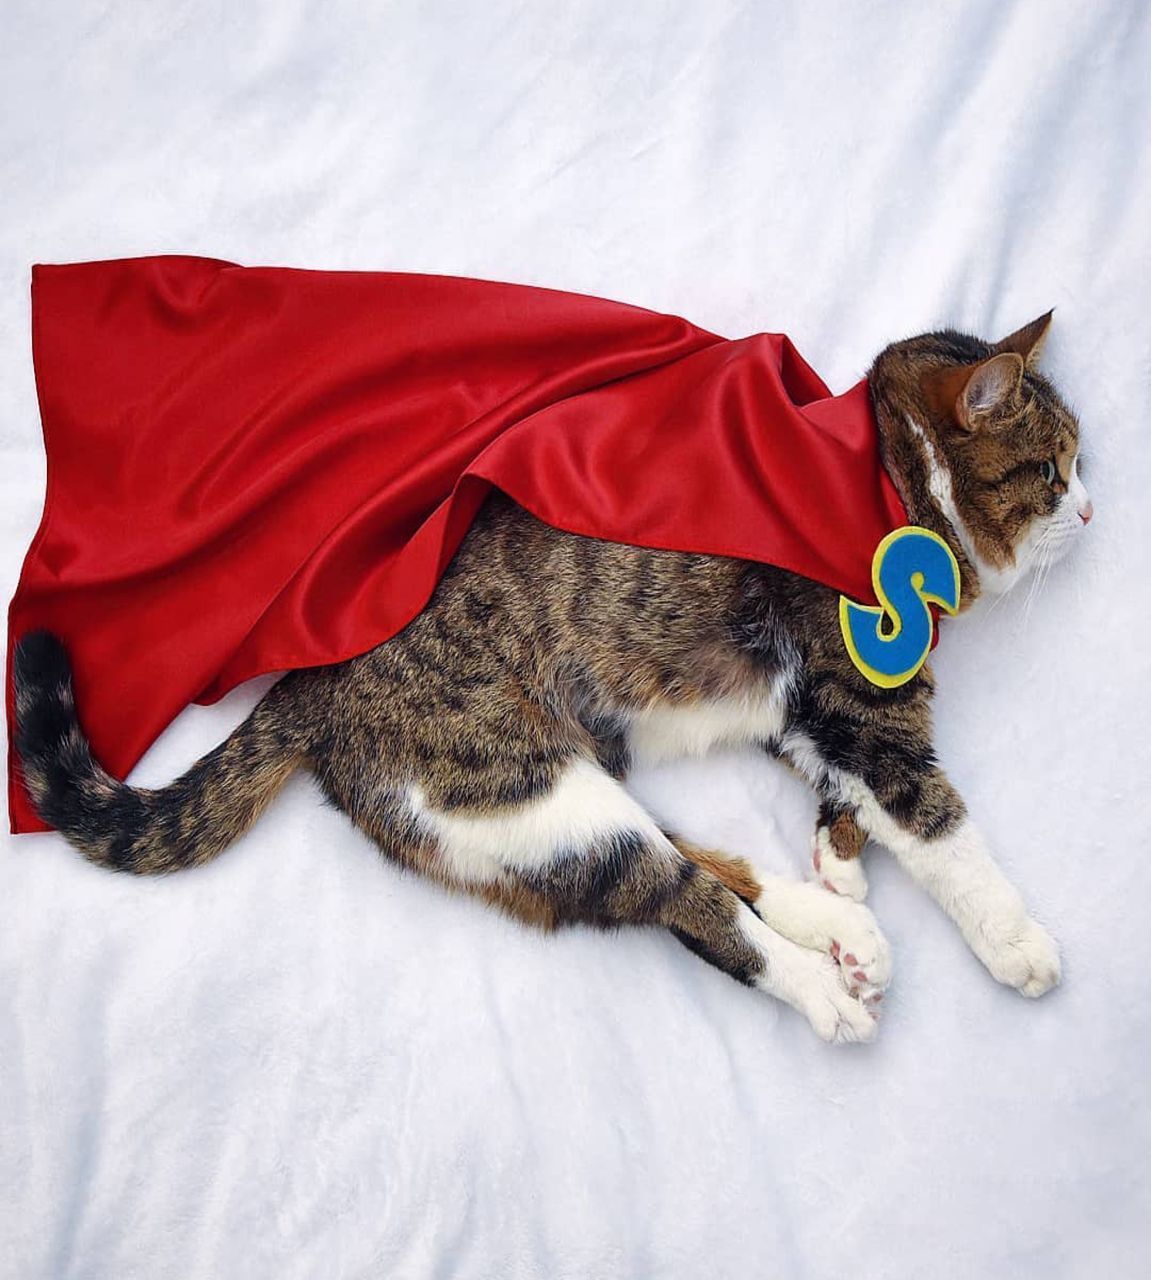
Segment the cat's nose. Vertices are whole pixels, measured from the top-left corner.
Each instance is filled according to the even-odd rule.
[[[1084,525],[1088,524],[1091,520],[1094,512],[1093,503],[1088,499],[1079,509],[1079,515]]]

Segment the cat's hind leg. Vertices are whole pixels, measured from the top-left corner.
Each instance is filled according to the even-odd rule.
[[[761,918],[776,932],[807,949],[826,952],[840,965],[848,989],[874,1010],[890,982],[892,971],[890,949],[871,911],[855,902],[828,894],[817,884],[761,874],[745,859],[706,849],[673,835],[673,841],[684,856],[711,873],[757,911]]]
[[[857,985],[854,991],[846,986],[843,969],[831,953],[801,945],[771,927],[761,915],[707,872],[698,870],[684,877],[681,887],[664,903],[659,919],[687,948],[746,983],[779,998],[803,1014],[821,1039],[832,1042],[870,1041],[876,1033],[876,1017]]]
[[[852,994],[843,969],[826,947],[803,946],[776,931],[713,871],[684,855],[636,800],[595,762],[578,755],[557,770],[551,784],[520,804],[470,805],[466,808],[438,808],[415,786],[408,794],[411,817],[432,846],[438,876],[517,910],[520,903],[533,904],[528,918],[538,919],[542,903],[555,923],[662,925],[695,953],[742,982],[777,997],[803,1013],[819,1035],[828,1041],[861,1041],[873,1038],[876,1022],[862,1000]]]

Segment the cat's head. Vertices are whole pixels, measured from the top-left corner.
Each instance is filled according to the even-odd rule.
[[[1037,360],[1052,319],[1048,313],[994,344],[954,331],[930,333],[892,344],[877,357],[870,376],[881,432],[884,458],[913,522],[933,529],[948,540],[960,561],[964,598],[969,602],[982,591],[1000,594],[1031,570],[1053,563],[1067,553],[1094,513],[1080,473],[1078,421],[1049,380],[1037,371]]]

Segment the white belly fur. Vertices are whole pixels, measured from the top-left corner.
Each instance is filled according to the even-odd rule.
[[[635,764],[649,764],[678,758],[702,756],[717,748],[760,743],[779,735],[783,729],[786,717],[786,701],[782,690],[775,688],[757,696],[727,698],[679,706],[657,705],[640,712],[632,721],[628,737],[632,760]]]

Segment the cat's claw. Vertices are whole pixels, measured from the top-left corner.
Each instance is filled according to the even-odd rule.
[[[863,902],[867,895],[868,885],[860,857],[845,860],[836,853],[827,827],[821,826],[816,829],[813,845],[812,864],[818,879],[825,889],[858,902]]]

